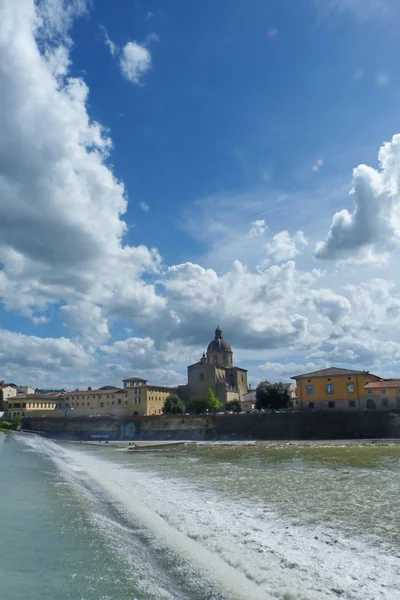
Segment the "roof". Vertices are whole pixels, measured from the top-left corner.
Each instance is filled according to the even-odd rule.
[[[134,381],[139,381],[143,382],[143,381],[147,383],[147,380],[143,379],[144,378],[133,377],[132,378],[128,378],[123,380],[123,382]]]
[[[70,396],[75,395],[73,396],[86,395],[94,395],[107,394],[122,393],[127,392],[127,390],[120,388],[116,388],[114,389],[104,389],[79,391],[79,390],[71,392],[67,392],[66,391],[65,396]]]
[[[227,341],[223,339],[221,330],[218,325],[215,331],[215,338],[209,344],[207,349],[207,353],[220,352],[232,352],[231,346]]]
[[[364,387],[369,389],[374,388],[400,388],[400,380],[380,380],[382,381],[375,382],[371,382],[367,383]]]
[[[291,379],[296,379],[310,377],[324,377],[346,375],[370,375],[373,377],[378,377],[372,374],[368,371],[364,371],[356,370],[334,367],[323,369],[312,372],[307,373],[298,375],[291,377]]]
[[[105,385],[107,386],[103,386],[97,389],[100,390],[117,390],[122,389],[116,386],[109,386]],[[86,391],[90,391],[92,390],[88,390]]]

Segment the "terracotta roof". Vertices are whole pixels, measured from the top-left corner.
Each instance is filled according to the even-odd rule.
[[[143,378],[133,377],[132,378],[128,378],[123,380],[123,382],[132,381],[143,381],[147,382],[148,381]]]
[[[368,388],[396,388],[400,388],[400,380],[380,380],[382,381],[374,382],[370,382],[368,383],[363,387]]]
[[[346,375],[354,375],[359,374],[370,375],[374,377],[378,377],[366,371],[355,370],[349,369],[333,367],[323,369],[291,377],[291,379],[294,379],[310,377],[324,377]]]

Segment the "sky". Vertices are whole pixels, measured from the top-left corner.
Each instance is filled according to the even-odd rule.
[[[41,388],[70,388],[120,384],[124,377],[141,376],[156,384],[186,384],[186,366],[200,359],[218,324],[234,350],[234,362],[249,370],[249,382],[289,380],[291,376],[329,366],[368,370],[383,377],[400,377],[400,143],[399,0],[168,0],[0,0],[0,379]]]

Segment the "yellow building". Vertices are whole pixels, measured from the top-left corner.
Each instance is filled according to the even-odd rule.
[[[20,394],[10,399],[6,404],[4,418],[12,419],[16,415],[26,418],[48,416],[59,417],[90,417],[109,416],[114,417],[136,415],[158,415],[162,414],[164,404],[168,395],[177,391],[177,387],[161,386],[148,384],[146,380],[138,378],[124,379],[124,388],[119,388],[112,386],[106,386],[96,390],[76,391],[57,394]]]
[[[364,408],[365,386],[370,382],[376,382],[381,381],[379,377],[368,372],[334,367],[328,368],[292,377],[296,382],[297,390],[297,397],[301,408],[318,409],[357,409]]]
[[[376,381],[370,382],[365,385],[365,395],[363,404],[364,404],[363,408],[372,409],[400,409],[400,380],[382,380],[380,381]]]
[[[173,393],[177,393],[177,387],[163,386],[148,384],[147,380],[134,377],[123,381],[124,385],[124,392],[127,392],[130,403],[133,407],[133,414],[142,415],[158,415],[162,414],[165,401],[168,396]]]
[[[61,396],[46,394],[30,394],[24,395],[20,394],[9,399],[6,404],[4,418],[7,419],[11,419],[17,416],[25,417],[34,416],[61,416],[64,402]]]

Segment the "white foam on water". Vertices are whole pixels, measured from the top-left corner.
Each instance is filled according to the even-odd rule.
[[[322,600],[341,597],[347,600],[400,600],[400,555],[387,553],[367,539],[346,537],[331,529],[294,524],[276,513],[262,503],[232,499],[211,489],[206,490],[179,478],[162,477],[153,473],[121,466],[92,454],[69,450],[65,452],[70,464],[83,470],[137,519],[157,535],[166,546],[176,551],[198,569],[224,593],[235,599]],[[46,448],[57,455],[61,449],[50,442],[41,440],[33,445],[52,444]]]

